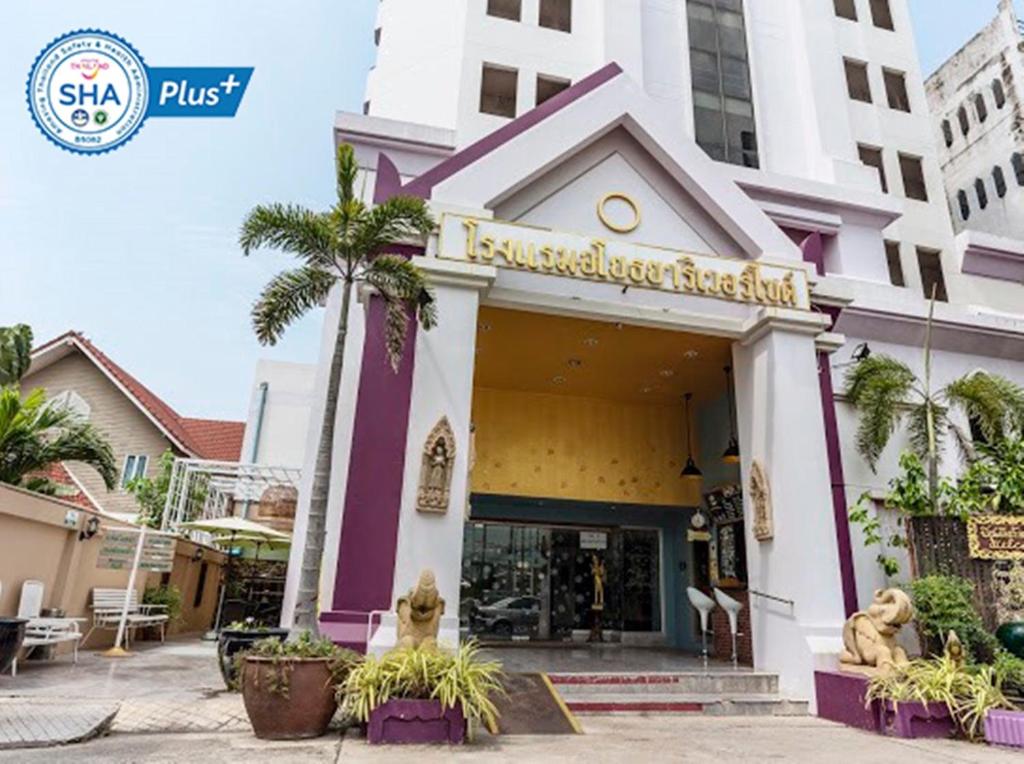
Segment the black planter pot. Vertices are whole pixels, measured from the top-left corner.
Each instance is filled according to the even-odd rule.
[[[241,630],[225,629],[220,632],[218,640],[218,660],[221,673],[226,685],[230,689],[237,689],[237,670],[235,658],[239,652],[249,649],[254,643],[267,638],[286,639],[289,633],[288,629],[274,628],[268,628],[257,630]]]
[[[0,674],[7,672],[21,647],[24,637],[27,619],[3,617],[0,620]]]

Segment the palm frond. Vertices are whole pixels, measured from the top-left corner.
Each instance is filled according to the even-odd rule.
[[[908,413],[907,429],[911,448],[923,461],[927,461],[929,450],[928,417],[928,401],[911,406]],[[938,456],[943,452],[948,428],[948,412],[946,408],[933,402],[931,404],[935,445],[935,452]]]
[[[878,460],[903,416],[904,409],[915,387],[917,380],[913,372],[902,362],[889,356],[873,355],[859,362],[849,370],[846,376],[846,398],[858,410],[859,420],[856,441],[857,450],[874,470]]]
[[[337,280],[336,276],[322,269],[306,266],[280,273],[267,284],[251,311],[252,323],[258,339],[263,344],[274,345],[288,326],[313,308],[323,303]]]
[[[386,201],[370,210],[351,243],[354,248],[371,256],[398,242],[411,238],[420,238],[426,236],[433,230],[435,222],[423,200],[415,197],[397,196]]]
[[[967,417],[976,423],[988,442],[999,440],[1012,432],[1020,432],[1024,423],[1024,389],[1005,377],[980,370],[953,381],[943,391],[944,396],[951,406],[961,409]]]
[[[308,264],[326,268],[334,266],[338,247],[338,241],[329,216],[297,205],[275,203],[267,205],[260,205],[251,210],[243,222],[239,235],[239,244],[246,256],[255,249],[267,247],[298,256]]]
[[[386,350],[393,368],[397,371],[404,350],[410,316],[415,315],[424,328],[430,330],[436,323],[436,306],[434,297],[424,275],[410,260],[398,255],[381,255],[370,261],[363,274],[364,280],[385,300],[386,312]]]
[[[31,352],[33,341],[33,334],[31,328],[23,323],[8,327],[0,327],[0,385],[12,384],[18,381],[27,371],[31,361]]]
[[[350,144],[343,143],[336,148],[336,190],[339,203],[343,206],[355,197],[355,185],[359,169],[354,150]]]

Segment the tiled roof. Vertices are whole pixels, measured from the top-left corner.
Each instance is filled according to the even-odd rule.
[[[31,474],[35,477],[43,477],[60,486],[64,489],[56,498],[75,504],[86,509],[95,510],[100,510],[80,488],[62,462],[58,462]]]
[[[78,346],[92,361],[103,368],[127,393],[134,402],[154,419],[170,440],[189,455],[201,458],[234,460],[238,458],[241,448],[241,433],[244,429],[244,422],[226,422],[213,420],[191,419],[183,417],[138,380],[114,362],[83,335],[76,331],[70,331],[34,349],[33,356],[37,356],[46,350],[69,341]],[[237,438],[237,448],[231,448]]]

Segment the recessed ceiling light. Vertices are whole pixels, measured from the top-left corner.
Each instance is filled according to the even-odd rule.
[[[695,350],[692,349],[684,351],[683,356],[686,360],[693,360],[699,357],[699,352]]]
[[[482,332],[488,332],[492,330],[492,325],[487,322],[478,322],[478,329]]]
[[[641,392],[645,394],[649,393],[654,389],[650,386],[646,386],[641,388]]]
[[[558,385],[564,384],[566,380],[564,376],[559,375],[552,378],[552,383]]]
[[[589,347],[595,347],[599,344],[599,340],[594,337],[588,337],[583,339],[583,344]]]
[[[675,372],[673,369],[662,369],[659,373],[661,377],[666,378],[670,378],[674,376]]]
[[[583,364],[582,360],[578,358],[569,358],[567,362],[569,367],[574,368],[580,368]]]

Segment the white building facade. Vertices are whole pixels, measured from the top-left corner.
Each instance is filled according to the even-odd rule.
[[[753,666],[779,674],[783,694],[813,702],[813,670],[835,664],[843,621],[887,581],[845,515],[862,492],[883,490],[903,444],[890,445],[875,475],[853,449],[856,419],[842,399],[843,373],[857,345],[896,356],[919,370],[929,295],[935,294],[936,385],[981,367],[1024,383],[1024,291],[1018,282],[965,272],[963,244],[954,238],[905,0],[436,0],[382,0],[376,33],[380,53],[367,85],[365,115],[338,114],[334,136],[355,146],[375,202],[403,193],[426,199],[440,224],[428,242],[401,246],[431,276],[441,317],[436,329],[414,332],[398,373],[389,368],[380,345],[382,309],[370,295],[353,307],[337,424],[321,605],[321,627],[338,641],[364,649],[388,638],[372,626],[425,567],[434,571],[448,606],[443,633],[480,629],[497,636],[500,610],[530,611],[507,619],[500,636],[576,640],[586,631],[594,558],[607,567],[607,627],[621,642],[694,648],[699,641],[685,587],[720,585],[745,603]],[[423,511],[422,496],[437,428],[448,428],[445,512]],[[328,305],[317,387],[323,390],[339,305]],[[770,511],[751,493],[755,471],[770,485]],[[299,549],[295,547],[285,618],[293,605]],[[738,442],[739,460],[720,459],[730,432]],[[689,458],[699,466],[703,479],[679,476]],[[295,536],[305,530],[303,489]],[[323,414],[318,393],[311,422]],[[995,257],[974,247],[971,258]]]

